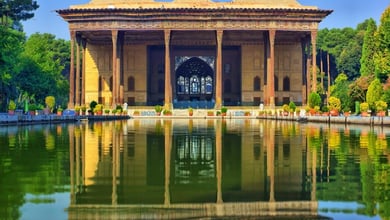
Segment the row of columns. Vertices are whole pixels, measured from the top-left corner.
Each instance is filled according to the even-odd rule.
[[[71,31],[71,49],[70,88],[68,108],[72,108],[76,105],[85,104],[85,60],[86,40],[77,35],[75,31]],[[112,64],[113,62],[112,75],[113,80],[112,91],[112,105],[120,104],[124,102],[122,67],[123,53],[124,35],[123,31],[111,30],[112,39],[113,57]],[[275,66],[275,42],[276,30],[270,29],[265,37],[265,46],[264,50],[266,59],[266,82],[267,84],[264,96],[266,106],[275,106],[275,90],[274,86]],[[164,32],[165,56],[165,84],[164,107],[168,109],[172,109],[172,101],[171,62],[170,48],[171,44],[171,30],[167,28]],[[222,48],[223,30],[216,30],[216,43],[217,49],[216,53],[215,94],[215,108],[218,109],[222,107]],[[317,31],[311,31],[312,65],[311,74],[308,70],[306,82],[307,95],[312,91],[317,91],[316,74],[316,43]],[[82,73],[81,77],[80,60],[80,46],[82,46]],[[74,52],[76,52],[76,73],[74,68]],[[76,51],[74,47],[76,41]]]

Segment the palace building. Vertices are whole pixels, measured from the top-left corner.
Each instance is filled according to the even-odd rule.
[[[56,10],[58,14],[69,23],[71,39],[71,62],[70,83],[69,108],[94,101],[109,106],[126,103],[130,106],[159,104],[171,108],[182,108],[190,106],[198,108],[219,108],[223,105],[231,106],[256,105],[262,103],[266,106],[280,105],[292,101],[298,104],[305,104],[310,91],[316,91],[317,66],[316,61],[316,39],[319,23],[333,10],[323,10],[313,6],[302,6],[295,0],[233,0],[229,1],[189,0],[156,1],[152,0],[91,0],[88,4],[71,6],[67,9]]]

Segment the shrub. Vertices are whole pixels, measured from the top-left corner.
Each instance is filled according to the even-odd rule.
[[[290,110],[290,109],[289,105],[285,104],[282,106],[283,111],[285,112],[289,112]]]
[[[360,103],[360,111],[363,112],[367,112],[369,109],[369,104],[366,102],[362,102],[364,103]]]
[[[10,100],[8,106],[8,110],[15,110],[16,108],[16,103],[12,100]]]
[[[221,106],[221,113],[227,113],[228,110],[227,107],[223,106],[222,108]]]
[[[98,103],[95,101],[91,101],[90,105],[89,105],[91,110],[93,110],[96,106]]]
[[[341,109],[341,102],[339,98],[332,96],[330,98],[329,96],[328,103],[329,110],[333,110],[340,111]]]
[[[295,112],[296,108],[296,104],[292,101],[290,101],[289,106],[289,108],[291,112]]]
[[[321,98],[319,94],[315,92],[311,92],[308,99],[309,105],[310,108],[314,108],[316,106],[320,106],[321,104]]]
[[[49,96],[45,97],[45,103],[48,108],[52,111],[55,105],[55,97],[53,96]]]
[[[157,105],[153,108],[156,110],[154,111],[158,113],[162,112],[163,108],[161,107],[163,106]]]
[[[387,103],[381,100],[377,101],[375,103],[375,109],[377,112],[381,111],[385,111],[387,108]]]

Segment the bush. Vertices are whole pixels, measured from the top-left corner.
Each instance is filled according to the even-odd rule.
[[[328,103],[329,110],[333,110],[340,111],[341,109],[341,102],[339,98],[332,96],[330,98],[329,96]]]
[[[227,113],[228,110],[227,107],[223,107],[225,106],[221,107],[221,113]]]
[[[91,101],[90,105],[89,105],[91,110],[93,110],[96,106],[98,103],[95,101]]]
[[[292,101],[290,101],[289,106],[290,112],[295,112],[296,108],[296,104]]]
[[[45,103],[46,105],[50,110],[51,111],[52,111],[55,105],[55,97],[53,96],[47,96],[45,99]]]
[[[377,101],[375,103],[375,109],[377,112],[381,111],[385,111],[387,108],[387,103],[381,100]]]
[[[362,102],[364,103],[360,103],[360,111],[363,112],[367,112],[369,109],[369,104],[366,102]]]
[[[15,110],[16,108],[16,103],[12,100],[10,100],[8,106],[8,110]]]
[[[320,106],[322,101],[321,102],[321,98],[319,94],[315,92],[311,92],[308,99],[309,105],[310,108],[314,108],[316,106]]]

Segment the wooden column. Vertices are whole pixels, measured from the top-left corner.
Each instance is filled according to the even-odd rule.
[[[78,34],[76,37],[77,44],[76,45],[76,69],[75,86],[75,101],[76,105],[80,105],[80,50],[81,38]]]
[[[308,97],[309,91],[307,90],[309,83],[307,79],[307,66],[308,68],[307,61],[307,39],[306,37],[301,40],[302,66],[302,105],[306,105]]]
[[[275,69],[274,66],[275,61],[274,54],[274,46],[276,30],[269,30],[269,53],[267,69],[268,74],[267,79],[267,98],[266,96],[269,106],[273,107],[274,105],[275,107],[275,90],[274,79],[275,75],[274,70]]]
[[[76,32],[74,31],[70,31],[70,53],[70,64],[69,83],[69,97],[68,108],[70,109],[74,108],[74,74],[74,44],[76,36]]]
[[[217,47],[217,51],[216,70],[215,89],[216,97],[215,109],[220,109],[222,106],[222,46],[223,30],[218,30],[216,31]]]
[[[81,80],[81,105],[85,105],[85,92],[86,74],[85,68],[86,52],[87,43],[86,39],[82,39],[82,66],[81,75],[82,73]]]
[[[111,103],[114,108],[118,102],[118,90],[119,90],[118,86],[118,82],[119,78],[117,70],[117,46],[118,34],[118,30],[112,30],[112,44],[113,48],[112,52],[113,56],[112,65],[112,103]]]
[[[311,36],[312,54],[312,90],[310,91],[316,92],[317,90],[317,78],[316,61],[316,45],[317,31],[313,31],[311,32]]]
[[[172,109],[172,93],[171,76],[171,72],[170,61],[171,63],[170,54],[170,46],[171,30],[167,29],[168,30],[164,30],[165,48],[165,91],[164,108],[167,109]]]
[[[124,33],[125,32],[121,31],[118,34],[118,42],[117,50],[118,48],[117,55],[117,61],[116,68],[117,66],[118,86],[118,97],[119,104],[123,104],[124,102],[124,85],[123,68],[122,64],[123,56],[123,51],[124,37]]]

